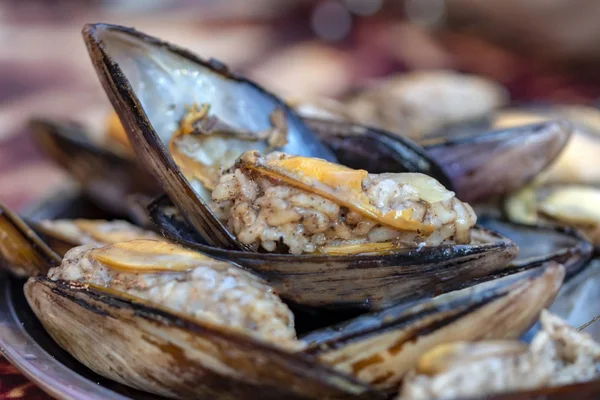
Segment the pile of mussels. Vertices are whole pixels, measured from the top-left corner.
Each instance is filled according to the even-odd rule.
[[[51,158],[67,169],[95,203],[135,222],[90,219],[26,221],[4,207],[0,216],[0,252],[3,265],[16,275],[28,277],[24,290],[29,304],[52,338],[75,358],[100,375],[137,389],[171,398],[276,399],[403,399],[468,398],[503,392],[537,395],[597,384],[600,344],[548,311],[564,282],[584,271],[600,238],[598,161],[600,113],[586,108],[536,105],[508,108],[504,89],[481,78],[444,71],[404,74],[340,101],[295,99],[287,103],[216,61],[206,61],[185,50],[128,28],[97,23],[82,30],[91,59],[114,109],[99,133],[84,125],[36,118],[31,124],[33,137]],[[530,341],[519,340],[529,331]]]

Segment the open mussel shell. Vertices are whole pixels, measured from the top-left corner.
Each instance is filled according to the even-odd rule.
[[[568,141],[572,128],[567,121],[549,121],[531,125],[490,131],[482,133],[432,139],[422,143],[428,154],[440,164],[453,182],[458,197],[463,201],[476,202],[510,193],[523,186],[534,178],[557,157]]]
[[[583,236],[573,229],[552,225],[531,225],[512,222],[502,219],[480,216],[477,223],[486,228],[497,232],[513,240],[519,248],[519,254],[511,263],[511,267],[507,268],[507,272],[513,269],[526,269],[533,268],[548,261],[554,261],[565,266],[567,280],[573,277],[586,266],[592,255],[593,247]]]
[[[156,178],[178,207],[185,211],[186,217],[207,242],[225,248],[248,249],[235,238],[216,217],[181,172],[165,147],[165,141],[175,133],[184,114],[186,106],[208,104],[213,115],[235,130],[256,132],[270,129],[270,115],[277,110],[282,111],[287,129],[287,144],[281,149],[292,154],[303,155],[335,160],[333,154],[322,145],[297,115],[283,102],[251,81],[231,73],[224,65],[215,61],[206,61],[187,51],[129,28],[114,25],[97,24],[86,26],[82,32],[92,60],[102,84],[123,124],[133,148],[141,162]]]
[[[322,142],[332,150],[340,163],[354,169],[363,169],[375,174],[391,172],[417,172],[426,174],[433,177],[449,190],[454,190],[454,183],[432,157],[422,148],[410,140],[379,129],[342,121],[303,118],[307,125],[312,129]]]
[[[38,147],[52,160],[67,171],[79,184],[88,197],[107,210],[123,215],[127,215],[126,197],[136,193],[142,193],[153,196],[159,193],[159,187],[154,178],[139,166],[134,159],[102,146],[90,139],[85,129],[77,124],[43,119],[31,120],[29,125],[32,136]]]
[[[542,309],[551,304],[563,282],[566,269],[561,265],[551,261],[537,268],[485,283],[463,290],[445,294],[431,300],[424,301],[408,306],[395,306],[377,313],[363,315],[342,324],[310,333],[302,338],[311,346],[304,351],[318,356],[321,361],[338,369],[352,374],[361,380],[383,389],[394,389],[405,373],[415,366],[422,354],[439,344],[457,341],[471,341],[487,339],[514,339],[519,337],[536,322]]]
[[[179,316],[137,300],[122,297],[101,289],[38,277],[29,279],[25,286],[25,295],[34,312],[57,343],[81,362],[99,374],[132,387],[169,397],[187,398],[252,399],[312,399],[383,398],[380,394],[350,377],[320,364],[314,356],[302,353],[290,353],[244,335],[209,324]]]
[[[16,276],[24,277],[47,273],[50,267],[59,265],[62,259],[49,247],[40,238],[21,218],[2,203],[0,201],[0,265],[8,270]]]
[[[472,229],[473,244],[463,245],[449,245],[395,250],[390,252],[347,255],[300,255],[265,253],[255,253],[227,250],[207,245],[181,217],[168,198],[162,197],[154,201],[149,207],[150,217],[167,238],[184,246],[220,259],[233,261],[259,274],[272,286],[281,297],[299,304],[319,307],[342,308],[379,309],[404,301],[419,299],[450,291],[474,279],[500,271],[517,255],[518,249],[514,242],[500,235],[482,228]]]

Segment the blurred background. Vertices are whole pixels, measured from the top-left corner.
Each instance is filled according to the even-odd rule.
[[[595,105],[600,94],[600,80],[596,71],[600,63],[600,2],[593,0],[300,0],[44,0],[5,0],[0,3],[0,197],[11,206],[19,208],[67,179],[66,175],[39,156],[26,133],[26,123],[34,115],[75,117],[109,107],[89,60],[79,32],[86,22],[108,22],[130,26],[188,48],[207,58],[217,58],[285,98],[338,97],[364,86],[376,78],[408,70],[449,68],[479,74],[500,82],[508,88],[513,101],[546,101]]]

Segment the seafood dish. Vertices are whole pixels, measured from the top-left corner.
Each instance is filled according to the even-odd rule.
[[[574,299],[583,296],[577,279],[590,273],[600,236],[594,157],[584,157],[589,174],[568,172],[581,140],[595,143],[596,111],[565,107],[513,107],[505,88],[484,78],[447,71],[414,72],[388,78],[342,99],[292,99],[289,103],[214,59],[206,60],[182,48],[130,28],[106,24],[85,25],[83,35],[93,66],[113,108],[93,124],[32,118],[29,129],[38,147],[73,176],[84,196],[102,211],[103,217],[49,218],[22,217],[0,202],[0,268],[22,279],[25,302],[56,346],[97,376],[161,399],[378,399],[419,400],[445,398],[533,398],[560,391],[572,396],[580,389],[600,394],[600,344],[584,328],[577,330],[561,310],[574,309]]]

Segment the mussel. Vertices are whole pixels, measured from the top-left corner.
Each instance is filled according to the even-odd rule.
[[[480,397],[502,392],[529,391],[532,396],[542,396],[550,392],[549,388],[594,380],[599,377],[598,366],[600,359],[600,345],[584,333],[579,332],[545,310],[541,315],[542,330],[537,334],[529,346],[517,341],[487,341],[471,343],[460,342],[441,345],[422,355],[415,370],[404,383],[399,400],[432,400],[442,397],[446,399]]]
[[[396,206],[377,208],[359,187],[369,181],[366,171],[355,170],[302,154],[314,154],[310,146],[282,163],[287,165],[280,169],[251,167],[255,161],[239,158],[232,170],[233,175],[221,175],[212,193],[198,193],[188,166],[174,161],[179,157],[166,144],[183,131],[198,129],[197,135],[204,135],[207,109],[189,108],[194,102],[208,105],[213,112],[214,126],[228,125],[227,132],[264,131],[276,106],[285,111],[288,136],[298,136],[288,144],[307,140],[313,145],[317,142],[310,131],[283,103],[244,80],[197,58],[182,50],[130,29],[106,25],[91,25],[83,31],[93,62],[123,124],[137,155],[155,176],[184,217],[207,245],[178,241],[208,254],[237,262],[261,274],[286,298],[305,305],[380,308],[404,299],[418,298],[450,290],[457,281],[485,275],[502,268],[516,253],[516,247],[510,241],[484,230],[475,229],[471,235],[474,218],[472,211],[435,180],[422,174],[372,176],[382,184],[373,191],[383,190],[386,185],[396,187]],[[242,233],[224,214],[227,204],[227,183],[239,168],[239,163],[244,163],[243,171],[258,171],[268,180],[281,181],[301,190],[295,200],[307,200],[305,221],[299,229],[315,229],[310,235],[315,245],[297,246],[277,229],[270,229],[271,239],[267,240],[269,225],[249,227]],[[337,225],[347,233],[336,234],[343,243],[325,239],[325,230],[347,217],[365,232],[355,236],[343,222]],[[273,224],[299,221],[299,213],[289,209],[270,216]],[[212,91],[182,90],[182,81],[210,87],[220,84],[218,94],[210,98]],[[243,110],[239,107],[256,97],[269,107]],[[333,209],[333,217],[326,217],[315,205],[318,201]],[[318,253],[301,255],[256,253],[260,249],[276,253]],[[379,225],[371,234],[380,238],[365,240],[366,234]],[[171,223],[168,213],[158,224]],[[259,243],[246,239],[263,235]],[[215,200],[211,205],[207,204],[207,194]],[[299,172],[299,177],[291,177],[288,173]],[[168,235],[169,227],[160,226]],[[408,193],[397,192],[401,186]],[[167,90],[168,95],[161,95],[161,90]],[[415,152],[407,145],[404,150]]]
[[[25,294],[32,308],[46,329],[59,345],[100,375],[139,389],[174,398],[334,398],[377,398],[376,392],[358,381],[319,364],[314,358],[299,352],[303,344],[295,339],[292,314],[260,279],[232,264],[215,260],[167,243],[148,240],[137,240],[99,248],[84,246],[72,249],[66,256],[61,266],[50,270],[48,277],[33,277],[25,284]]]
[[[564,267],[551,263],[530,271],[410,306],[400,306],[378,313],[361,316],[343,326],[324,329],[299,339],[295,338],[292,313],[262,280],[231,263],[220,261],[166,242],[142,239],[100,247],[85,245],[69,250],[60,266],[49,270],[48,276],[31,277],[25,286],[25,294],[34,312],[57,343],[95,372],[135,388],[174,398],[311,398],[384,398],[385,393],[393,393],[405,372],[414,366],[418,354],[436,344],[485,337],[504,339],[519,336],[534,322],[538,314],[555,295],[564,277]],[[493,315],[497,324],[489,324],[489,315]],[[357,370],[348,367],[357,363],[363,366]]]
[[[490,231],[473,227],[475,220],[473,210],[432,178],[421,174],[392,174],[370,175],[365,170],[355,170],[317,159],[275,153],[265,156],[249,151],[241,156],[231,170],[223,175],[213,194],[211,206],[227,225],[245,244],[267,252],[260,253],[228,250],[208,245],[187,224],[165,198],[150,205],[150,215],[166,237],[183,245],[220,258],[232,260],[259,273],[285,298],[304,305],[319,306],[357,307],[378,309],[401,301],[420,298],[449,291],[463,282],[502,270],[518,251],[513,242]]]
[[[407,306],[395,306],[375,314],[365,315],[339,325],[313,332],[301,338],[311,345],[305,351],[316,355],[324,362],[349,373],[380,388],[396,387],[404,375],[415,366],[418,359],[423,353],[441,343],[446,343],[468,337],[473,340],[507,338],[517,338],[536,321],[542,308],[547,307],[553,300],[561,285],[564,275],[564,266],[549,261],[541,267],[458,291],[442,295],[434,299]],[[522,306],[526,303],[535,304],[528,310]]]
[[[160,193],[159,187],[153,177],[144,170],[137,164],[129,147],[122,145],[111,145],[102,139],[93,139],[90,128],[72,122],[43,119],[36,119],[31,121],[29,126],[33,138],[40,149],[57,164],[66,169],[79,184],[88,197],[100,206],[119,215],[128,215],[128,210],[125,199],[130,195],[140,193],[152,196]],[[112,127],[109,131],[119,131],[118,127]]]

